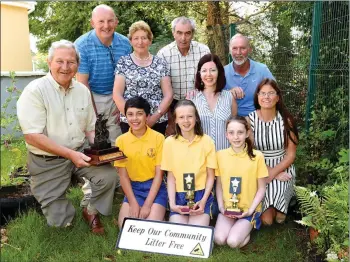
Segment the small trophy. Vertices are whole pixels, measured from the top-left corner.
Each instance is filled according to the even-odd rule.
[[[111,162],[116,160],[125,159],[126,157],[122,151],[120,151],[118,147],[111,146],[111,142],[108,142],[109,132],[106,126],[107,119],[103,119],[103,114],[99,114],[96,121],[95,128],[95,133],[94,144],[89,148],[84,149],[84,154],[91,158],[90,164],[96,166]]]
[[[189,212],[191,208],[192,209],[195,204],[194,199],[195,181],[195,177],[194,173],[184,173],[183,176],[184,190],[186,191],[186,196],[187,204],[188,208],[182,208],[181,211],[184,212]]]
[[[241,215],[243,212],[238,207],[239,198],[236,196],[241,193],[241,182],[242,178],[240,177],[231,177],[230,180],[230,192],[232,195],[231,199],[228,200],[231,202],[231,205],[227,206],[226,211],[225,209],[224,215]]]

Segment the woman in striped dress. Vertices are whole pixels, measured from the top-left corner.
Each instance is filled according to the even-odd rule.
[[[293,194],[293,187],[295,180],[295,169],[293,163],[295,159],[298,140],[298,132],[294,119],[285,106],[283,102],[281,91],[275,81],[270,79],[264,79],[257,87],[254,97],[255,111],[248,115],[253,133],[253,139],[256,148],[263,152],[269,173],[267,180],[267,188],[263,202],[263,213],[261,217],[262,222],[266,225],[271,225],[274,220],[278,223],[283,223],[285,220],[290,200]]]
[[[226,80],[223,66],[222,65],[218,56],[213,54],[206,54],[199,60],[195,83],[195,89],[198,91],[192,99],[198,110],[204,133],[210,136],[214,140],[216,151],[228,148],[230,145],[225,135],[226,129],[226,121],[232,116],[236,116],[237,112],[237,104],[230,91],[223,90],[226,84]]]

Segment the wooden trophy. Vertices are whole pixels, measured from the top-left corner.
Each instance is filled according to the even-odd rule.
[[[106,126],[108,119],[103,119],[103,114],[98,114],[94,97],[90,89],[92,103],[96,116],[94,144],[89,148],[84,149],[84,154],[91,158],[89,163],[94,166],[98,166],[115,161],[116,160],[125,159],[126,157],[123,152],[119,150],[119,147],[112,146],[110,142],[108,142],[109,136],[109,132]],[[116,141],[111,141],[114,142]]]
[[[187,204],[188,208],[182,208],[181,211],[184,212],[189,212],[191,208],[192,209],[195,204],[194,200],[195,182],[195,174],[193,173],[184,173],[183,176],[184,190],[186,191],[186,196]]]
[[[109,132],[106,126],[107,119],[103,119],[103,114],[99,114],[96,121],[95,128],[95,133],[94,144],[89,148],[84,149],[84,154],[91,158],[90,164],[97,166],[117,160],[124,159],[127,158],[122,151],[120,151],[118,147],[111,146],[111,144],[108,140],[109,136]]]
[[[230,177],[230,194],[232,194],[232,197],[228,200],[232,203],[226,209],[224,213],[224,215],[232,216],[233,215],[240,215],[243,213],[241,209],[239,207],[238,209],[239,198],[236,196],[241,193],[241,184],[242,178],[240,177]]]

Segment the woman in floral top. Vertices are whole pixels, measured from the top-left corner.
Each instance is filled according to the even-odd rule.
[[[113,93],[113,98],[118,108],[121,113],[120,118],[120,124],[122,132],[125,133],[130,129],[124,113],[125,102],[132,97],[140,96],[147,100],[151,106],[151,114],[147,121],[147,125],[160,133],[164,134],[168,121],[166,112],[172,101],[173,94],[170,77],[170,73],[165,60],[157,56],[153,56],[149,51],[149,47],[152,43],[153,35],[148,24],[143,21],[137,21],[130,26],[128,36],[134,51],[129,55],[120,57],[115,70],[115,79]]]

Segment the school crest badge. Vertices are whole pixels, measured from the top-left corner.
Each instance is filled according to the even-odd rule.
[[[147,156],[151,158],[154,158],[156,153],[155,148],[149,148],[147,151]]]

